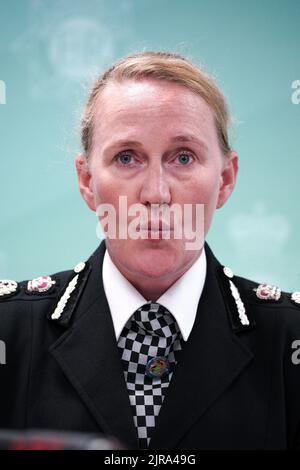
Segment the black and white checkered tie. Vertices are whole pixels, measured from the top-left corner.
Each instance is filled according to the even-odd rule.
[[[175,319],[167,309],[158,303],[149,301],[137,310],[126,324],[119,338],[118,345],[120,351],[124,373],[130,400],[132,406],[134,423],[137,429],[140,447],[144,449],[148,447],[155,424],[155,420],[158,415],[178,359],[178,353],[182,348],[182,337]],[[145,374],[148,361],[155,357],[166,357],[169,362],[169,372],[161,377],[150,378]]]

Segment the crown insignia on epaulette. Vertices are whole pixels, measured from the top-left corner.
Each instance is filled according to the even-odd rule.
[[[55,279],[54,281],[50,276],[40,276],[40,277],[32,279],[33,280],[29,281],[28,280],[26,293],[31,294],[48,292],[56,283]]]
[[[280,299],[281,295],[281,289],[277,286],[264,283],[259,285],[258,286],[258,287],[253,289],[256,294],[256,297],[260,299],[261,300],[268,300],[277,301]]]

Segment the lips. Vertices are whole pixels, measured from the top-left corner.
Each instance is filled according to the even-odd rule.
[[[147,224],[143,224],[140,226],[140,230],[143,231],[151,231],[155,232],[159,231],[164,232],[162,231],[168,232],[172,231],[172,229],[165,221],[161,220],[156,221],[152,220],[153,221],[149,221]]]

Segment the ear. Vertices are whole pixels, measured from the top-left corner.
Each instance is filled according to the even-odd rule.
[[[92,178],[87,160],[85,156],[79,153],[75,160],[75,164],[77,173],[80,192],[83,198],[89,207],[92,211],[96,211],[96,208],[94,198],[94,194],[92,182]]]
[[[221,208],[226,202],[229,198],[235,186],[237,178],[238,170],[238,159],[239,161],[238,155],[235,151],[231,151],[223,158],[225,158],[222,172],[221,177],[219,193],[217,205],[217,208]]]

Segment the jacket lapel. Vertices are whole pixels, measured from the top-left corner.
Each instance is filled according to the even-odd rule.
[[[89,261],[92,266],[92,270],[76,311],[76,318],[71,327],[51,346],[50,351],[98,424],[105,435],[113,436],[130,448],[137,448],[138,444],[128,395],[111,317],[102,282],[102,265],[105,248],[104,240]]]
[[[192,425],[201,418],[204,413],[241,373],[253,358],[253,354],[246,348],[232,331],[227,316],[226,303],[219,285],[216,272],[221,267],[206,244],[207,264],[207,274],[204,289],[198,307],[195,323],[188,341],[184,343],[180,358],[170,384],[163,404],[156,422],[156,426],[150,444],[149,449],[169,449],[174,448]]]

